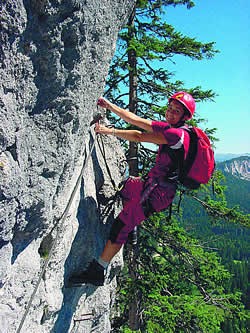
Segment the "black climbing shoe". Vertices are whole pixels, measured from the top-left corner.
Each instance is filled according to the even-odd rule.
[[[76,287],[81,286],[81,285],[86,283],[90,283],[96,286],[102,286],[104,283],[104,268],[95,260],[93,260],[89,265],[86,270],[78,274],[73,275],[69,277],[69,287]]]

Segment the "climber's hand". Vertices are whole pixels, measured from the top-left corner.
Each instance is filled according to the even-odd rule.
[[[112,129],[98,123],[96,123],[95,127],[95,131],[96,133],[105,134],[112,134]]]
[[[104,98],[102,97],[100,97],[97,101],[97,105],[103,108],[108,108],[110,104],[110,102]]]

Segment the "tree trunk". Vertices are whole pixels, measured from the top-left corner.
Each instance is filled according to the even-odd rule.
[[[129,48],[128,55],[129,75],[129,110],[136,114],[137,112],[137,64],[136,51]],[[133,142],[129,142],[128,165],[129,163],[129,174],[133,176],[138,176],[139,171],[138,166],[138,147],[137,143]],[[135,36],[134,18],[135,16],[135,7],[128,21],[128,47],[129,47],[129,43]]]
[[[133,297],[130,301],[129,306],[129,328],[132,330],[139,330],[141,326],[142,321],[141,314],[142,313],[141,308],[141,293],[139,290],[135,290]],[[134,245],[128,244],[129,268],[129,274],[133,281],[137,281],[139,277],[138,276],[138,268],[137,259],[139,256],[139,249],[138,244]]]
[[[137,114],[137,59],[135,50],[129,48],[128,55],[129,75],[129,110],[134,113]],[[141,305],[140,307],[141,299],[139,292],[136,289],[133,299],[130,300],[129,311],[129,325],[130,329],[134,330],[138,330],[141,326],[140,313]],[[138,144],[134,142],[129,142],[128,162],[129,168],[129,174],[133,176],[138,176],[139,172],[138,161]],[[138,279],[137,259],[139,255],[138,247],[137,243],[133,245],[131,244],[128,245],[129,269],[129,273],[131,278],[135,281]],[[134,18],[135,16],[135,7],[128,21],[128,47],[129,47],[129,43],[135,36]]]

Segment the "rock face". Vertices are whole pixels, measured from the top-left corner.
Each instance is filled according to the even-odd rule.
[[[229,161],[219,163],[217,168],[225,172],[229,173],[234,176],[241,179],[250,181],[250,157],[246,156],[242,156],[242,157],[237,158],[229,160]]]
[[[2,0],[0,6],[0,56],[1,60],[0,77],[0,305],[0,332],[56,332],[110,332],[110,310],[114,299],[116,282],[114,277],[116,269],[122,265],[121,255],[114,259],[110,268],[105,286],[97,288],[87,285],[81,288],[65,288],[65,282],[70,274],[84,268],[89,260],[99,255],[105,243],[113,218],[118,212],[120,206],[106,206],[115,192],[102,154],[93,130],[89,125],[97,111],[96,100],[102,94],[109,65],[115,49],[117,34],[129,15],[135,2],[130,0]],[[120,183],[125,167],[119,162],[125,158],[118,142],[115,138],[104,137],[105,156],[115,183]],[[93,144],[95,145],[91,157],[89,153]]]

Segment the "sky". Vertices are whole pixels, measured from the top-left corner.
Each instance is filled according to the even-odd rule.
[[[216,136],[220,141],[216,143],[215,153],[229,153],[242,154],[250,152],[250,129],[249,125],[250,115],[250,6],[250,0],[194,0],[196,6],[189,10],[184,6],[168,7],[166,15],[166,22],[174,26],[176,30],[187,36],[192,37],[204,43],[211,42],[216,42],[215,46],[220,52],[215,55],[212,59],[199,61],[177,56],[175,65],[168,64],[175,73],[175,78],[184,81],[186,87],[193,87],[200,86],[204,89],[212,89],[216,94],[214,102],[202,102],[197,104],[196,111],[200,117],[207,119],[206,127],[211,128],[217,128]]]

